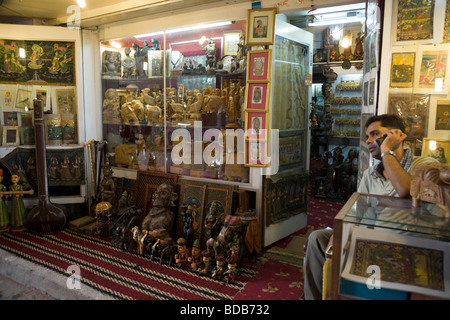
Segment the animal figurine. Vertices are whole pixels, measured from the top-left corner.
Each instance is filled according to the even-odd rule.
[[[144,246],[142,238],[146,236],[147,232],[145,230],[145,233],[141,231],[141,229],[137,226],[136,226],[132,228],[133,239],[135,242],[137,246],[137,252],[139,255],[143,255],[143,252]]]
[[[153,124],[158,124],[160,121],[162,115],[162,111],[161,108],[155,105],[149,105],[146,107],[145,114],[145,118],[148,124],[155,123]]]
[[[172,116],[172,120],[176,120],[175,121],[179,120],[183,120],[185,117],[186,110],[185,108],[185,104],[180,103],[176,103],[173,98],[172,98],[170,102],[168,102],[169,105],[174,112],[174,113]]]
[[[121,107],[120,113],[121,113],[122,124],[127,125],[131,124],[130,123],[130,121],[134,122],[135,124],[139,124],[139,120],[134,111],[134,108],[132,102],[125,102]]]
[[[156,105],[156,100],[154,96],[150,94],[149,95],[150,89],[151,88],[146,88],[142,90],[142,102],[146,105]]]
[[[201,112],[203,105],[203,96],[201,93],[197,93],[195,102],[194,102],[190,104],[188,109],[189,111],[189,118],[192,119],[197,119],[201,118]]]

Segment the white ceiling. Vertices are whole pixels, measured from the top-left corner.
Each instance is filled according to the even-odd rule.
[[[222,2],[223,0],[131,0],[125,1],[121,0],[86,0],[86,7],[81,9],[81,27],[90,27],[97,26],[101,24],[109,23],[131,19],[172,10],[188,9],[192,9],[199,5],[207,3]],[[43,25],[61,25],[66,23],[69,16],[74,12],[70,10],[70,6],[77,4],[75,0],[0,0],[0,23],[42,24]],[[239,0],[236,2],[243,2],[249,0]]]

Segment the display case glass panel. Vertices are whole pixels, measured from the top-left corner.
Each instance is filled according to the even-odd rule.
[[[246,20],[222,23],[215,26],[200,26],[195,28],[179,30],[169,30],[159,33],[102,42],[103,137],[108,140],[107,151],[111,164],[117,167],[144,170],[155,170],[191,176],[248,183],[249,179],[249,168],[245,167],[243,158],[239,162],[238,150],[241,144],[244,149],[244,125],[243,104],[245,100],[246,66],[243,42]],[[120,45],[119,49],[113,45]]]

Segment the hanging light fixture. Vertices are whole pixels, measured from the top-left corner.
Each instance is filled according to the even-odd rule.
[[[344,48],[347,48],[351,46],[352,44],[352,34],[349,29],[345,30],[344,30],[343,34],[339,42],[339,45]]]

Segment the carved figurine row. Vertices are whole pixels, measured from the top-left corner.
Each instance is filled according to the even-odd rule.
[[[137,43],[133,43],[132,47],[125,47],[123,51],[123,60],[119,52],[105,52],[102,64],[103,75],[108,76],[119,77],[127,79],[143,79],[149,76],[148,70],[145,69],[145,65],[151,65],[155,72],[152,76],[163,76],[163,67],[161,61],[155,60],[149,61],[149,51],[161,50],[159,43],[156,39],[151,39],[152,46],[145,40],[141,48]],[[245,35],[242,31],[238,45],[237,55],[225,56],[221,59],[217,59],[218,50],[213,39],[208,39],[206,45],[201,47],[205,53],[205,66],[191,60],[185,59],[173,64],[174,70],[181,69],[183,75],[200,75],[222,73],[232,73],[238,71],[242,71],[246,65],[246,52],[247,48],[244,44],[245,40]],[[224,66],[225,63],[230,64],[229,66]],[[132,49],[135,51],[132,56]]]
[[[341,79],[341,82],[336,85],[336,90],[360,90],[361,88],[361,81],[359,80],[347,80]]]
[[[331,108],[330,111],[333,114],[361,114],[361,112],[360,108],[353,109],[351,108]]]
[[[334,104],[361,104],[362,102],[362,98],[360,97],[340,97],[336,96],[333,94],[330,95],[331,99],[331,103]]]
[[[215,279],[230,282],[234,280],[238,272],[237,268],[241,255],[240,247],[242,242],[241,221],[238,216],[228,216],[224,219],[224,213],[220,211],[217,202],[213,201],[205,221],[206,236],[207,240],[203,250],[199,239],[191,239],[193,234],[193,208],[186,204],[182,206],[183,237],[178,238],[176,243],[169,233],[173,228],[175,214],[172,211],[178,196],[171,184],[162,183],[152,195],[152,206],[139,227],[137,218],[141,212],[135,206],[121,205],[119,200],[118,210],[114,210],[111,204],[102,197],[102,201],[96,205],[97,235],[111,236],[111,241],[113,245],[121,249],[147,256],[152,260],[158,259],[160,263],[165,263],[193,271],[202,276],[209,276]]]
[[[166,92],[168,109],[166,113],[167,119],[176,122],[183,121],[187,122],[202,119],[202,115],[207,114],[214,114],[221,113],[226,114],[227,121],[227,125],[231,127],[238,127],[242,117],[245,90],[245,86],[242,86],[240,80],[230,80],[229,85],[221,89],[223,90],[209,86],[201,90],[186,90],[183,84],[180,84],[178,88],[167,88]],[[163,121],[163,111],[164,105],[162,92],[160,90],[154,91],[148,88],[144,89],[140,92],[137,88],[129,88],[126,95],[123,99],[125,102],[121,104],[119,93],[116,89],[111,88],[106,90],[103,105],[103,121],[106,123],[120,123],[124,125],[139,125],[145,123],[149,125],[160,125]]]

